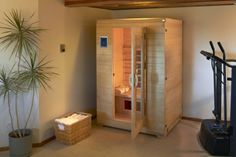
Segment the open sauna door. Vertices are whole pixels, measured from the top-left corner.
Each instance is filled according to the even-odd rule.
[[[143,127],[145,119],[146,93],[146,57],[146,42],[144,37],[145,29],[146,28],[142,28],[138,27],[139,28],[131,28],[131,73],[130,82],[132,91],[131,97],[132,101],[131,114],[131,135],[133,139],[137,136]]]

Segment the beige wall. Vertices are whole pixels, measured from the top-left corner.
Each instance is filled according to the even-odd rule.
[[[201,50],[206,50],[211,51],[208,42],[209,40],[213,40],[214,42],[221,41],[223,44],[228,54],[227,56],[236,58],[236,19],[236,6],[218,6],[214,7],[200,7],[178,8],[155,9],[120,11],[113,11],[113,18],[142,17],[165,17],[181,19],[183,20],[183,114],[184,116],[200,118],[207,118],[212,117],[213,101],[213,88],[212,73],[211,69],[210,64],[200,53]]]
[[[66,8],[66,18],[65,24],[66,28],[65,35],[66,40],[67,50],[65,54],[65,64],[66,86],[66,105],[72,106],[71,111],[82,111],[89,112],[95,114],[96,112],[96,22],[98,19],[111,18],[111,12],[106,10],[97,9],[91,8]]]
[[[51,65],[55,67],[56,72],[60,75],[51,81],[51,87],[53,88],[46,91],[44,89],[40,89],[39,100],[37,97],[33,117],[31,120],[31,127],[35,128],[34,142],[40,142],[53,135],[52,122],[53,119],[66,113],[74,111],[83,111],[95,114],[96,110],[96,50],[95,46],[96,32],[96,23],[97,19],[111,18],[111,12],[99,9],[85,8],[68,8],[64,7],[64,0],[42,0],[38,1],[27,0],[10,2],[5,0],[0,5],[1,11],[7,11],[13,8],[21,9],[26,16],[35,13],[35,20],[40,21],[39,26],[48,30],[41,34],[40,53],[40,57],[48,56],[48,59],[52,61]],[[9,119],[8,114],[0,114],[0,147],[6,146],[8,145]],[[1,53],[0,62],[1,66],[7,64],[9,56]],[[59,47],[60,44],[66,44],[66,52],[60,54]],[[6,113],[7,113],[7,108],[0,103],[0,111]],[[28,102],[29,97],[22,100],[22,103]],[[25,113],[26,111],[25,107],[23,107],[21,112]],[[0,21],[3,17],[0,14]],[[38,108],[38,103],[40,104]]]
[[[65,54],[60,53],[59,49],[59,45],[65,43],[65,9],[62,3],[62,0],[58,1],[59,0],[39,0],[39,15],[40,27],[47,29],[44,33],[43,32],[41,38],[40,53],[41,57],[48,56],[49,60],[52,60],[52,66],[56,67],[55,71],[60,75],[57,77],[52,79],[51,85],[52,89],[46,91],[42,88],[40,91],[40,97],[39,101],[40,107],[40,141],[51,136],[52,136],[53,131],[51,127],[52,125],[52,119],[60,115],[64,114],[68,111],[67,108],[70,107],[65,105],[65,75]]]
[[[3,18],[4,18],[3,14],[4,12],[8,12],[12,9],[16,9],[22,11],[23,16],[28,17],[30,17],[34,12],[35,14],[32,20],[34,21],[38,21],[38,1],[36,0],[1,0],[0,7],[0,22],[4,22]],[[1,96],[0,101],[0,147],[3,147],[8,145],[8,134],[11,129],[10,124],[10,120],[7,106],[3,101]],[[19,101],[19,111],[21,127],[24,124],[22,124],[26,118],[24,115],[28,113],[28,109],[30,109],[26,106],[30,105],[30,101],[31,99],[30,95],[26,95],[24,98],[20,96]],[[4,51],[0,49],[0,67],[1,69],[3,65],[6,68],[12,66],[14,63],[14,59],[9,60],[9,52],[5,51]],[[38,112],[38,98],[36,98],[35,103],[33,114],[34,116],[30,121],[30,122],[29,126],[33,128],[38,128],[38,119],[39,121]],[[34,139],[34,141],[36,140],[38,139]],[[1,28],[0,31],[1,33]]]
[[[42,35],[41,54],[45,54],[53,61],[52,64],[56,68],[56,72],[59,73],[58,78],[52,80],[52,90],[45,91],[41,90],[40,95],[40,134],[41,132],[40,140],[43,140],[53,135],[52,122],[53,119],[66,113],[76,111],[82,111],[96,113],[96,50],[95,45],[96,33],[96,19],[111,18],[111,12],[98,9],[86,8],[68,8],[64,7],[64,0],[39,0],[39,14],[40,26],[48,30]],[[66,44],[66,52],[60,54],[59,47],[60,44]]]

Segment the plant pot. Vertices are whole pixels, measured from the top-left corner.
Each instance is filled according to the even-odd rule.
[[[18,137],[14,137],[14,136],[13,132],[9,133],[9,147],[10,157],[27,157],[31,156],[32,152],[32,131],[28,129],[24,130],[26,131],[20,130],[20,131],[25,133],[25,136],[20,138]]]

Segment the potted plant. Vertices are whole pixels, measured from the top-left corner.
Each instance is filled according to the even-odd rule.
[[[8,107],[8,110],[11,122],[11,131],[9,134],[9,139],[10,157],[26,157],[31,155],[32,147],[32,134],[31,129],[28,129],[28,125],[32,112],[34,105],[34,101],[38,91],[39,87],[41,86],[45,89],[50,88],[48,83],[53,75],[56,75],[56,73],[52,72],[53,67],[48,66],[49,62],[46,61],[46,57],[39,59],[38,51],[39,33],[44,30],[35,26],[35,22],[30,22],[31,18],[27,19],[23,17],[21,11],[13,10],[8,13],[5,13],[5,21],[0,28],[2,32],[0,36],[0,46],[3,48],[4,52],[10,52],[10,61],[15,62],[12,68],[8,69],[4,67],[0,68],[0,96],[2,96],[5,103]],[[24,96],[30,93],[32,96],[31,103],[30,107],[26,116],[26,120],[22,126],[19,121],[20,117],[26,115],[20,115],[19,109],[22,105],[19,101],[19,96]]]

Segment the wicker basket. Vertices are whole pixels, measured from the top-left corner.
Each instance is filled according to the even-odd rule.
[[[76,143],[84,139],[90,135],[91,125],[91,114],[79,112],[76,112],[76,114],[80,114],[87,115],[87,117],[71,125],[67,125],[61,124],[57,122],[56,123],[54,119],[54,127],[56,139],[60,142],[64,143],[65,144],[71,145]],[[59,125],[63,125],[64,130],[59,129]],[[75,113],[71,113],[64,116],[62,117],[67,117]],[[60,118],[62,118],[61,116]]]

